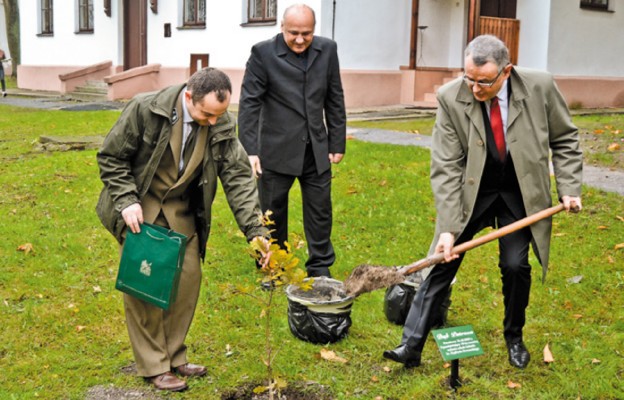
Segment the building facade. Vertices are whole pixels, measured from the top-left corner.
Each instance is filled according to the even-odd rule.
[[[554,74],[568,102],[587,107],[624,106],[624,2],[612,0],[310,0],[306,2],[315,10],[317,19],[316,34],[332,38],[337,41],[347,107],[363,107],[402,104],[435,104],[435,86],[462,74],[464,45],[475,35],[485,32],[499,34],[508,43],[518,65],[548,70]],[[195,69],[208,65],[222,69],[231,76],[234,88],[233,103],[238,101],[240,85],[251,46],[278,33],[284,8],[299,1],[287,0],[63,0],[20,0],[21,64],[18,68],[18,88],[69,93],[89,81],[104,81],[110,99],[128,98],[139,92],[153,90],[172,84],[184,82]]]

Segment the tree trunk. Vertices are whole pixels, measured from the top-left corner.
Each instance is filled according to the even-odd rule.
[[[20,45],[20,32],[19,15],[18,0],[4,0],[4,7],[7,31],[7,39],[9,48],[9,52],[12,60],[12,76],[16,78],[17,72],[17,66],[21,64]]]

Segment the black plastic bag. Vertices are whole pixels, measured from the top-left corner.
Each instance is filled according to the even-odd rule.
[[[351,325],[350,310],[343,313],[320,313],[312,311],[306,306],[295,302],[289,299],[288,312],[288,320],[291,332],[299,339],[316,344],[334,343],[340,340],[346,336]]]
[[[384,300],[384,312],[388,321],[400,325],[404,324],[416,291],[415,287],[413,286],[403,284],[391,285],[386,290]]]
[[[402,283],[388,287],[386,290],[384,300],[384,312],[388,321],[400,325],[404,325],[406,319],[408,314],[414,297],[420,285],[416,286]],[[449,288],[448,293],[444,301],[434,316],[433,321],[433,327],[441,327],[446,325],[447,321],[448,312],[451,302],[452,284]]]

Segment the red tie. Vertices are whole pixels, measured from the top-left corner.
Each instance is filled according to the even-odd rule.
[[[490,109],[490,122],[495,142],[499,155],[500,161],[504,161],[506,156],[506,149],[504,132],[500,108],[498,100],[498,97],[494,97],[491,102]]]

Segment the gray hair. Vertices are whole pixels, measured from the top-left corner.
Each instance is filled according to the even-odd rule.
[[[505,44],[497,37],[493,35],[481,35],[473,39],[467,46],[464,53],[466,58],[471,57],[475,66],[479,67],[489,62],[495,63],[499,70],[509,64],[510,62],[509,52]]]
[[[301,3],[297,4],[294,4],[287,7],[284,12],[283,16],[283,20],[285,20],[288,14],[296,12],[301,12],[305,10],[307,10],[312,14],[313,18],[313,23],[315,27],[316,23],[316,19],[314,10],[309,6],[305,4]]]
[[[187,83],[187,89],[191,94],[193,104],[202,101],[206,95],[212,92],[215,92],[218,101],[222,103],[226,100],[228,94],[232,92],[231,82],[228,76],[223,72],[214,68],[207,67],[196,72],[192,75]]]

